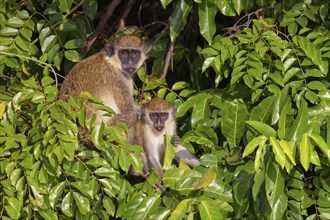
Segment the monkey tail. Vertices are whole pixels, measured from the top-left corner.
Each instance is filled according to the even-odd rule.
[[[176,156],[175,158],[176,162],[182,161],[189,165],[190,166],[194,168],[200,165],[200,162],[196,156],[195,156],[186,149],[186,148],[179,144],[176,149]]]

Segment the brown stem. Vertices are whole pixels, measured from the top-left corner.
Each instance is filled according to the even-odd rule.
[[[81,57],[84,58],[91,47],[104,27],[112,14],[121,1],[122,0],[114,0],[107,6],[107,10],[104,15],[101,19],[97,27],[92,35],[88,41],[87,46],[83,49],[81,53]]]
[[[170,41],[170,45],[165,59],[163,71],[160,78],[163,79],[165,78],[168,70],[169,65],[173,52],[175,41],[171,42]]]

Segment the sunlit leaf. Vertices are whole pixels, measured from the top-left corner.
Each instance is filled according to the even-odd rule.
[[[199,25],[200,32],[210,45],[211,45],[213,38],[214,33],[215,35],[216,27],[215,20],[215,16],[217,12],[216,8],[213,2],[214,1],[207,0],[203,0],[201,4],[198,5]]]
[[[312,149],[310,148],[312,147],[307,133],[304,133],[302,136],[301,140],[299,144],[300,160],[302,165],[306,171],[308,170],[310,162],[311,152]]]
[[[80,213],[83,215],[87,215],[90,211],[90,204],[89,199],[77,192],[73,192],[73,197],[78,208]]]
[[[239,99],[240,100],[236,99],[230,103],[226,109],[226,110],[222,118],[221,126],[221,130],[231,146],[238,146],[241,138],[244,132],[245,126],[245,119],[246,121],[248,115],[247,108],[243,100]]]
[[[199,207],[200,215],[201,219],[210,219],[208,220],[214,219],[218,220],[219,219],[224,219],[224,218],[220,212],[217,206],[210,201],[206,200],[204,200],[200,202]]]

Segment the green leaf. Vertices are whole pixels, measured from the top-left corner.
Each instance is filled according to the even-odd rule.
[[[0,34],[2,36],[16,36],[18,33],[19,32],[17,28],[7,27],[5,27],[1,29]]]
[[[301,138],[302,134],[308,131],[308,110],[306,101],[302,100],[299,108],[298,109],[298,114],[294,121],[292,126],[290,126],[287,132],[287,136],[288,140],[292,140],[297,141]]]
[[[59,1],[59,5],[58,8],[63,12],[70,13],[70,10],[72,6],[72,2],[74,1],[70,0],[66,0],[64,1]]]
[[[230,185],[224,182],[222,182],[217,179],[214,180],[214,181],[209,184],[207,188],[204,189],[204,192],[206,196],[223,201],[232,203],[233,201],[232,190]]]
[[[220,1],[214,1],[217,5],[222,14],[226,16],[235,16],[236,14],[235,10],[234,9],[233,1],[229,0],[222,0]]]
[[[202,200],[199,205],[199,207],[200,215],[201,219],[210,219],[208,220],[216,219],[214,220],[224,219],[224,218],[220,212],[218,208],[212,201],[213,200]]]
[[[69,49],[73,49],[80,48],[84,46],[84,41],[81,39],[73,39],[68,41],[64,44],[64,48]]]
[[[173,168],[166,170],[163,177],[163,181],[166,186],[171,188],[171,189],[179,191],[194,190],[196,189],[202,178],[202,174],[196,171],[192,170],[185,170],[177,168]]]
[[[217,11],[217,10],[213,2],[214,1],[207,0],[203,0],[201,4],[198,5],[199,25],[200,32],[210,45],[211,45],[213,39],[213,35],[215,34],[216,29],[215,18]]]
[[[161,3],[164,9],[166,8],[168,4],[172,2],[172,0],[160,0]]]
[[[177,82],[172,86],[172,90],[175,90],[173,91],[177,90],[181,90],[188,87],[189,85],[190,84],[184,81],[179,81]]]
[[[199,122],[204,119],[208,119],[210,116],[210,109],[209,100],[212,96],[210,94],[206,93],[201,93],[197,95],[199,100],[195,103],[191,117],[191,121],[192,127],[195,127],[198,123]]]
[[[183,200],[182,200],[174,210],[169,218],[169,220],[171,220],[184,219],[182,218],[186,215],[185,214],[189,209],[191,201],[191,199],[185,199]]]
[[[22,205],[22,201],[21,203],[18,199],[11,197],[5,197],[7,201],[7,205],[4,206],[5,209],[7,214],[8,214],[11,219],[18,219],[20,217],[21,213]]]
[[[65,182],[60,182],[62,183],[59,183],[54,187],[50,190],[49,197],[49,202],[52,208],[54,209],[57,204],[57,202],[60,196],[62,195],[65,184]]]
[[[282,168],[285,166],[286,160],[285,154],[279,143],[279,141],[274,137],[270,137],[269,140],[270,140],[270,144],[271,144],[273,148],[272,148],[275,155],[275,157],[276,161],[280,164]]]
[[[106,210],[108,214],[109,215],[113,217],[114,217],[116,209],[116,208],[112,200],[112,199],[107,196],[105,196],[102,200],[103,205]]]
[[[234,101],[230,102],[224,114],[223,115],[221,125],[221,131],[228,141],[230,146],[238,146],[241,138],[243,136],[245,127],[245,120],[247,119],[248,115],[247,107],[242,99],[235,99]]]
[[[274,207],[276,203],[279,199],[284,190],[285,178],[284,180],[283,172],[278,166],[278,165],[270,161],[269,162],[267,168],[266,174],[265,185],[267,199],[269,203],[270,207]]]
[[[56,212],[50,209],[46,209],[48,210],[39,210],[38,212],[43,218],[43,219],[47,220],[51,220],[58,219],[57,214]]]
[[[247,124],[251,127],[257,131],[261,134],[267,137],[276,136],[276,132],[273,128],[266,124],[261,122],[255,121],[246,121],[246,125]]]
[[[7,21],[7,25],[11,27],[18,28],[22,27],[24,24],[23,20],[17,17],[11,17],[13,18],[9,18]]]
[[[304,133],[302,136],[301,140],[299,144],[300,160],[302,165],[307,172],[309,167],[311,155],[311,150],[312,150],[310,141],[307,133]]]
[[[287,141],[283,140],[280,140],[279,143],[284,152],[288,157],[294,166],[295,165],[296,165],[294,157],[294,154],[293,149],[291,149],[292,144],[289,145]],[[294,144],[293,141],[292,143]]]
[[[65,50],[64,56],[69,60],[73,62],[77,62],[80,61],[80,57],[79,53],[75,50],[67,50],[66,52]]]
[[[90,210],[90,204],[89,199],[77,192],[73,192],[73,197],[79,210],[79,211],[82,215],[86,215],[89,214]]]
[[[246,146],[245,148],[242,156],[243,158],[252,153],[258,146],[263,145],[264,145],[266,140],[267,140],[267,137],[263,135],[256,137],[251,140]]]
[[[181,30],[185,25],[187,21],[187,17],[192,7],[192,5],[191,1],[185,0],[179,0],[176,5],[172,15],[172,18],[170,24],[170,36],[171,42],[174,42]]]
[[[62,211],[66,216],[71,217],[73,216],[72,199],[72,193],[71,191],[67,193],[64,197],[61,204],[61,209]]]
[[[55,35],[51,35],[47,37],[46,37],[44,41],[42,42],[41,47],[42,52],[44,53],[46,52],[56,43],[57,39]]]
[[[324,154],[328,159],[330,163],[330,148],[329,146],[320,135],[313,133],[311,134],[308,135],[308,136],[313,139],[313,140]]]

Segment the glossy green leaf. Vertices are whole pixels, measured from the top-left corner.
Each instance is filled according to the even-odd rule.
[[[59,183],[50,190],[49,197],[49,201],[52,208],[54,209],[57,204],[59,197],[62,195],[65,184],[65,182],[61,182]]]
[[[316,48],[307,38],[300,36],[297,39],[300,47],[301,47],[302,50],[304,50],[305,54],[312,60],[314,64],[318,66],[320,71],[325,75],[328,71],[328,64],[322,60],[322,56],[321,51]]]
[[[43,219],[47,220],[51,220],[58,219],[57,214],[56,212],[50,209],[46,209],[48,210],[39,210],[39,212],[38,212],[43,218]]]
[[[43,53],[47,52],[56,42],[57,40],[55,35],[51,35],[47,37],[46,37],[44,41],[43,41],[41,45],[41,49]]]
[[[264,144],[267,139],[267,137],[263,135],[261,136],[259,136],[252,139],[246,146],[243,152],[243,153],[242,157],[246,157],[246,156],[251,154],[259,145],[264,145]]]
[[[311,154],[312,147],[307,133],[304,133],[302,136],[301,140],[299,144],[299,148],[300,158],[301,163],[305,170],[308,171],[309,166],[310,162]]]
[[[277,201],[275,203],[273,207],[272,205],[271,213],[269,217],[269,219],[283,219],[286,209],[287,209],[288,199],[286,195],[283,191]]]
[[[6,197],[6,204],[4,207],[7,213],[11,219],[18,219],[20,217],[21,213],[22,206],[22,202],[21,202],[16,198],[14,198]]]
[[[166,8],[168,4],[172,2],[172,0],[160,0],[161,3],[164,9]]]
[[[174,42],[181,30],[186,24],[187,20],[187,17],[192,7],[192,3],[190,1],[186,0],[179,0],[176,5],[173,13],[170,25],[170,36],[171,42]]]
[[[0,30],[0,35],[3,36],[16,36],[19,32],[17,28],[7,27],[5,27]]]
[[[7,25],[11,27],[18,28],[23,26],[24,24],[23,20],[18,17],[11,17],[13,18],[9,18],[7,21]]]
[[[180,82],[176,82],[172,87],[172,90],[181,90],[188,87],[189,85],[187,82],[183,81],[178,81]]]
[[[330,149],[329,144],[327,144],[321,136],[317,134],[311,133],[313,134],[308,134],[308,135],[317,145],[327,158],[328,158],[328,159],[330,163]]]
[[[87,215],[90,211],[90,204],[89,199],[77,192],[73,192],[73,197],[78,208],[80,213],[83,215]]]
[[[197,187],[202,179],[202,174],[196,171],[192,170],[185,170],[177,168],[173,168],[165,171],[163,178],[163,181],[166,186],[169,187],[174,190],[181,191],[189,190],[193,190],[197,189]]]
[[[204,190],[205,195],[212,198],[222,200],[220,201],[233,202],[231,186],[229,184],[220,181],[216,179],[208,185]]]
[[[191,204],[191,199],[185,199],[181,201],[172,213],[170,217],[169,216],[169,220],[172,220],[183,219],[184,216],[187,211],[188,209],[189,211],[190,202]]]
[[[215,1],[215,5],[216,3],[218,7],[222,14],[228,16],[235,16],[236,14],[235,10],[234,9],[233,1],[229,0],[224,0],[222,1]]]
[[[285,167],[286,159],[284,151],[281,146],[278,140],[274,137],[271,137],[269,138],[270,142],[271,146],[272,144],[273,153],[274,151],[276,161],[280,164],[283,169],[284,165]]]
[[[245,119],[246,121],[248,115],[247,108],[243,100],[239,99],[240,100],[236,99],[230,103],[226,109],[226,110],[222,118],[221,126],[221,130],[231,146],[238,146],[241,138],[244,132],[245,126]]]
[[[280,140],[279,143],[281,147],[286,155],[290,160],[292,163],[292,164],[296,165],[294,157],[294,153],[292,148],[289,146],[292,146],[292,144],[289,145],[287,141],[283,140]]]
[[[115,206],[111,198],[107,196],[105,196],[102,200],[103,205],[106,210],[108,214],[109,215],[114,217],[116,208],[115,207]]]
[[[301,103],[300,108],[298,108],[298,114],[294,121],[292,127],[291,125],[287,132],[287,136],[288,140],[292,140],[296,141],[300,139],[303,134],[303,133],[307,132],[308,128],[308,109],[306,101],[302,100]]]
[[[63,12],[70,13],[70,10],[72,6],[72,2],[74,1],[71,0],[67,0],[63,1],[59,1],[59,6],[58,6],[61,11]]]
[[[257,131],[261,134],[267,137],[276,136],[276,131],[270,126],[264,123],[257,121],[246,121],[246,125],[247,124],[251,127]]]
[[[73,39],[68,41],[64,44],[64,48],[69,49],[73,49],[80,48],[84,46],[84,44],[83,40],[79,39]]]
[[[73,207],[72,203],[73,201],[72,197],[72,193],[71,191],[67,193],[64,197],[61,204],[61,209],[64,214],[69,217],[72,217],[73,215]]]
[[[217,10],[213,1],[208,0],[204,0],[201,4],[198,5],[199,25],[200,32],[210,45],[211,45],[213,39],[213,35],[215,34],[216,29],[215,18],[217,11]]]
[[[285,181],[283,174],[283,172],[276,163],[269,162],[267,168],[266,176],[265,181],[265,186],[267,199],[271,207],[274,207],[276,203],[279,199],[284,191],[284,187]]]
[[[166,134],[164,138],[165,138],[165,148],[166,146],[164,161],[163,167],[166,169],[170,168],[172,164],[172,162],[176,155],[176,147],[171,144],[172,136],[167,134]]]
[[[195,103],[191,117],[191,122],[193,127],[195,127],[201,120],[209,118],[211,113],[210,114],[210,109],[209,100],[211,97],[211,95],[207,93],[199,93],[201,94],[197,95],[199,99],[198,102]]]
[[[77,62],[80,61],[80,57],[79,53],[75,50],[67,50],[66,52],[65,50],[64,56],[69,60],[73,62]]]
[[[214,219],[218,220],[219,219],[224,219],[224,218],[220,212],[218,208],[212,201],[204,200],[200,202],[199,207],[200,215],[201,219],[210,219],[208,220]]]
[[[237,169],[236,170],[234,175],[235,177],[232,184],[233,186],[233,195],[237,203],[241,206],[249,206],[249,196],[251,192],[250,190],[253,184],[253,178],[254,166],[252,161],[250,161],[245,164]]]

